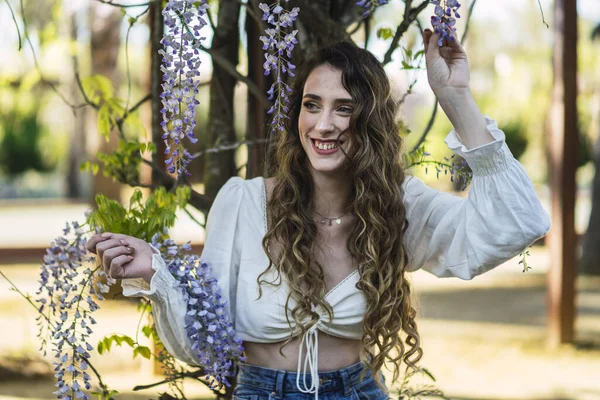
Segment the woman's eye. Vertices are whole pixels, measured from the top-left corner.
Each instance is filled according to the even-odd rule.
[[[317,106],[314,103],[310,102],[307,102],[303,103],[303,106],[308,109],[311,110],[309,109],[313,109]]]
[[[339,108],[339,111],[345,113],[352,113],[353,111],[352,107],[343,106]]]

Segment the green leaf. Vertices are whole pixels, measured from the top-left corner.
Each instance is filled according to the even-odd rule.
[[[135,346],[134,341],[131,337],[124,335],[121,338],[122,342],[126,343],[127,344],[131,347],[133,347]]]
[[[426,368],[422,368],[422,370],[431,380],[435,382],[436,380],[432,373],[427,369]]]
[[[144,346],[139,346],[135,348],[133,353],[133,357],[136,358],[138,354],[143,357],[149,359],[150,359],[151,355],[150,349],[148,347]]]
[[[129,202],[130,208],[133,208],[134,205],[141,202],[143,195],[140,189],[135,189],[134,192],[131,197]]]
[[[80,166],[80,171],[82,172],[89,171],[91,167],[91,165],[89,161],[84,161]]]
[[[97,348],[98,354],[102,355],[104,352],[104,345],[102,340],[98,343]]]
[[[377,32],[377,37],[384,40],[387,40],[393,37],[394,35],[394,33],[392,29],[388,27],[382,27],[384,28],[379,28]]]
[[[98,112],[98,132],[104,137],[108,143],[110,135],[111,127],[111,111],[109,103],[104,103],[100,108]]]
[[[97,103],[101,100],[105,101],[113,97],[114,89],[111,81],[106,77],[102,75],[98,74],[84,78],[81,82],[83,89],[87,96],[92,102]]]
[[[413,58],[413,59],[417,59],[420,55],[421,56],[425,54],[425,50],[423,49],[421,50],[416,53],[415,54]]]
[[[124,122],[123,129],[126,136],[131,138],[146,137],[146,131],[145,127],[137,113],[128,115]]]
[[[153,333],[153,331],[152,327],[148,326],[144,326],[143,328],[142,326],[142,331],[145,336],[149,338]]]
[[[98,173],[99,169],[99,165],[97,163],[93,163],[91,167],[92,167],[92,171],[94,176],[96,176]]]
[[[405,61],[402,61],[402,66],[403,68],[401,69],[414,69],[414,67],[409,64]]]

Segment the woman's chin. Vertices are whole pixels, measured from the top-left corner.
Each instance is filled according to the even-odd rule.
[[[337,163],[325,163],[319,162],[317,163],[311,163],[313,173],[321,174],[326,175],[345,175],[347,172],[347,166],[343,164]]]

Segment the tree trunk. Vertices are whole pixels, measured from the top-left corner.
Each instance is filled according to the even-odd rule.
[[[163,130],[161,125],[162,117],[160,112],[162,105],[160,96],[162,89],[162,73],[160,69],[161,63],[161,57],[158,52],[162,47],[160,42],[163,36],[164,24],[162,13],[162,6],[161,2],[154,2],[150,7],[149,17],[150,33],[150,92],[152,96],[151,103],[151,122],[152,142],[156,146],[156,150],[152,155],[152,160],[155,165],[166,171],[165,164],[166,159],[164,152],[166,147],[162,138]],[[153,169],[151,175],[153,184],[158,184],[162,181],[160,172]]]
[[[563,343],[572,342],[574,335],[574,316],[575,276],[577,272],[576,240],[574,221],[576,182],[575,178],[577,165],[578,141],[577,97],[577,9],[575,3],[567,0],[555,0],[554,7],[553,90],[549,114],[548,135],[546,143],[549,157],[550,180],[552,203],[552,228],[548,235],[548,245],[551,256],[551,265],[548,275],[548,344],[554,348]]]
[[[257,21],[247,14],[245,25],[247,37],[248,76],[265,94],[272,83],[272,75],[265,76],[263,67],[264,55],[263,45],[259,38],[262,35],[261,28]],[[247,140],[254,141],[266,138],[268,115],[265,108],[255,98],[253,94],[249,91],[247,95],[247,117],[246,136]],[[263,144],[257,144],[248,146],[248,159],[246,171],[246,178],[249,179],[259,176],[266,176],[265,166],[267,145]],[[261,15],[262,11],[258,9],[258,1],[250,1],[248,7],[252,7],[257,15]]]
[[[120,45],[120,27],[122,20],[121,11],[116,7],[112,7],[96,2],[90,2],[91,54],[92,75],[101,74],[111,81],[116,91],[119,80],[117,66],[117,61]],[[106,176],[99,172],[94,178],[93,193],[102,193],[111,199],[120,200],[121,184]],[[117,132],[113,131],[110,138],[108,143],[93,129],[94,133],[93,138],[98,144],[94,152],[111,153],[117,148],[119,139]]]
[[[87,115],[86,108],[81,108],[76,112],[74,116],[70,144],[66,188],[67,186],[67,197],[70,199],[80,199],[84,197],[82,181],[82,175],[80,169],[80,165],[86,160],[86,119]],[[70,38],[73,43],[77,42],[77,8],[71,10],[70,21]],[[80,98],[79,89],[75,80],[71,84],[71,89],[73,94],[72,98]],[[74,72],[79,70],[77,55],[72,55],[72,61]]]
[[[600,276],[600,186],[600,135],[595,144],[593,157],[595,168],[595,172],[592,189],[591,210],[588,226],[583,242],[582,255],[580,261],[580,273],[586,275],[591,275]],[[600,109],[598,113],[600,116]]]
[[[227,143],[235,142],[236,138],[234,126],[234,104],[233,100],[234,90],[237,80],[215,62],[213,60],[213,72],[210,87],[208,134],[209,137],[207,143],[211,146]],[[213,52],[227,58],[235,68],[239,61],[239,34],[238,25],[240,10],[240,4],[236,1],[219,1],[218,22],[214,34],[211,47]],[[235,151],[224,151],[215,153],[206,154],[204,184],[205,182],[205,194],[214,199],[218,191],[229,178],[237,174],[235,162]]]

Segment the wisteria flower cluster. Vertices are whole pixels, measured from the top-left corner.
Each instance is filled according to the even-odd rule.
[[[102,293],[107,293],[110,287],[95,276],[106,276],[100,267],[90,268],[94,256],[89,254],[85,246],[87,241],[84,231],[76,221],[71,224],[67,223],[62,235],[54,240],[46,251],[40,275],[40,287],[36,294],[39,315],[37,319],[40,330],[38,335],[42,342],[42,352],[46,355],[47,339],[49,337],[56,360],[53,363],[58,390],[54,393],[60,399],[91,399],[87,393],[91,388],[91,376],[87,373],[92,346],[88,341],[93,329],[89,327],[97,322],[91,315],[99,308],[97,300],[103,300]],[[113,282],[108,278],[108,285]]]
[[[172,240],[157,233],[152,239],[153,246],[160,250],[166,262],[170,272],[178,282],[187,305],[186,331],[205,374],[209,379],[209,385],[211,389],[219,388],[223,385],[229,387],[228,377],[232,376],[231,367],[235,364],[246,359],[242,355],[243,351],[242,340],[236,336],[232,322],[226,310],[226,301],[222,296],[216,279],[212,277],[211,269],[207,263],[201,262],[198,256],[191,254],[184,254],[191,249],[189,243],[179,246]]]
[[[371,14],[372,14],[376,7],[388,4],[389,0],[378,0],[374,1],[370,0],[361,0],[356,3],[357,7],[361,7],[365,9],[365,10],[362,14],[363,19]]]
[[[263,65],[265,71],[265,75],[269,75],[273,70],[275,79],[268,93],[270,101],[276,100],[267,113],[272,114],[271,133],[284,130],[284,121],[289,112],[289,95],[292,91],[283,78],[283,74],[287,73],[290,77],[294,76],[293,71],[296,67],[291,62],[293,48],[298,42],[296,38],[297,30],[286,32],[286,28],[292,27],[298,16],[299,8],[295,7],[290,11],[283,8],[279,0],[271,5],[260,2],[259,6],[263,13],[263,20],[267,21],[269,27],[265,31],[266,35],[260,36],[265,52],[265,61]]]
[[[182,141],[185,137],[194,144],[198,140],[194,135],[196,107],[199,103],[197,99],[199,85],[200,53],[196,43],[204,39],[200,34],[200,29],[208,24],[203,18],[208,7],[206,0],[169,0],[162,12],[165,23],[165,30],[161,43],[164,48],[158,52],[162,55],[161,70],[163,74],[161,99],[163,106],[161,113],[163,117],[162,125],[163,133],[162,138],[165,142],[166,146],[165,154],[170,155],[166,161],[168,172],[179,175],[184,174],[188,175],[187,166],[193,158],[183,145]]]
[[[446,39],[450,41],[455,40],[455,36],[456,28],[454,27],[456,23],[456,18],[460,18],[458,11],[461,5],[457,0],[430,0],[430,3],[435,5],[435,9],[434,14],[431,18],[431,22],[434,29],[435,33],[441,34],[440,38],[438,41],[438,46],[443,46],[443,40]],[[451,17],[453,13],[455,17]]]

